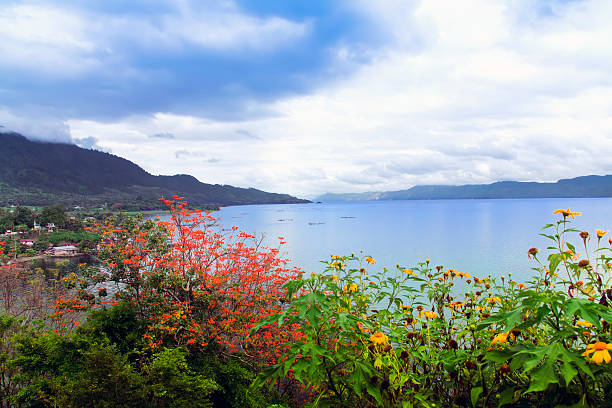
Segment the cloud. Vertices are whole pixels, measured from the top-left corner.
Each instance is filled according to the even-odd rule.
[[[94,137],[90,136],[81,139],[77,138],[72,138],[72,142],[78,146],[85,149],[97,150],[100,151],[110,153],[111,151],[110,149],[103,147],[98,144],[98,140]]]
[[[288,17],[273,14],[259,15],[246,12],[238,2],[228,0],[224,2],[184,0],[161,3],[138,1],[122,4],[51,0],[47,2],[28,0],[21,2],[5,2],[0,7],[0,74],[1,106],[18,111],[31,108],[52,109],[55,116],[62,119],[79,118],[111,120],[135,114],[150,114],[164,112],[220,118],[224,120],[271,114],[259,103],[302,92],[321,83],[326,76],[341,75],[343,72],[329,72],[321,78],[333,56],[328,49],[343,37],[342,28],[358,23],[350,16],[335,19],[339,32],[321,36],[314,24],[324,24],[326,16],[294,15]]]
[[[207,181],[310,196],[327,191],[346,192],[397,190],[420,184],[485,183],[507,179],[543,181],[610,172],[612,163],[604,153],[612,150],[612,54],[606,51],[612,34],[612,3],[606,0],[517,0],[513,2],[424,0],[311,1],[298,8],[291,2],[260,2],[253,0],[218,2],[136,2],[124,7],[116,2],[61,2],[21,2],[1,6],[0,50],[8,56],[0,64],[0,123],[49,138],[96,138],[100,143],[156,174],[188,173]],[[37,22],[33,29],[17,34],[17,23]],[[29,52],[42,52],[39,67]]]
[[[156,139],[174,139],[176,138],[174,134],[167,132],[163,132],[165,133],[158,133],[150,135],[149,138]]]
[[[247,139],[253,139],[260,140],[262,139],[258,136],[246,130],[240,129],[241,130],[236,130],[234,133],[240,137],[243,137]]]
[[[175,152],[175,156],[178,160],[179,159],[183,157],[204,157],[207,155],[201,152],[197,152],[185,150],[183,149],[184,150],[179,150]]]
[[[72,138],[70,128],[64,121],[51,117],[38,116],[34,119],[28,116],[23,116],[17,115],[6,109],[0,107],[0,123],[3,127],[3,130],[17,132],[33,140],[39,140],[63,143],[72,143]]]

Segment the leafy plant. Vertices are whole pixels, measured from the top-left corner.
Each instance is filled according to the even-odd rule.
[[[370,257],[332,256],[323,274],[287,282],[286,309],[263,320],[252,332],[268,325],[300,327],[301,341],[292,343],[279,362],[261,373],[254,385],[277,384],[287,377],[294,378],[312,389],[311,405],[316,406],[390,407],[477,406],[603,406],[610,390],[610,326],[612,315],[607,303],[612,299],[610,268],[610,242],[603,239],[607,231],[596,231],[596,247],[589,247],[590,234],[570,228],[570,219],[580,214],[569,210],[554,211],[563,219],[544,227],[544,235],[552,240],[545,262],[541,262],[536,247],[527,251],[537,264],[534,279],[519,284],[508,276],[479,278],[441,266],[432,267],[429,260],[409,269],[398,265],[395,271],[369,272],[376,262]],[[568,239],[574,233],[580,237],[585,255],[582,260]]]

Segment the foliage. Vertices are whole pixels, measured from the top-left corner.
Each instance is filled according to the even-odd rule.
[[[535,277],[529,282],[517,283],[508,276],[479,278],[441,266],[433,267],[428,260],[411,269],[398,266],[395,272],[385,270],[371,275],[375,260],[370,257],[332,256],[324,273],[287,282],[286,310],[260,321],[253,333],[273,322],[281,328],[299,326],[303,334],[301,341],[293,342],[279,362],[261,373],[255,385],[279,383],[289,375],[313,389],[312,406],[364,407],[459,406],[603,406],[612,389],[610,361],[612,314],[607,303],[612,299],[610,241],[603,238],[607,231],[597,231],[594,236],[570,228],[570,218],[580,214],[566,210],[557,210],[562,219],[544,228],[544,235],[553,241],[545,261],[541,261],[536,248],[529,249],[528,255],[536,260]],[[580,239],[584,252],[582,259],[568,239],[574,234]],[[594,248],[589,245],[591,238],[596,242]]]
[[[119,343],[111,342],[96,325],[102,321],[94,319],[86,326],[68,337],[35,329],[14,339],[18,356],[11,361],[11,365],[19,369],[21,386],[11,399],[19,406],[108,407],[122,406],[129,407],[212,407],[211,395],[221,389],[213,379],[192,371],[186,361],[186,353],[180,349],[162,349],[155,353],[145,353],[136,348],[127,353],[120,352],[129,345],[119,339]],[[119,314],[127,318],[121,326],[134,326],[129,321],[136,316]]]
[[[96,246],[100,239],[99,235],[87,230],[83,230],[79,231],[56,231],[46,234],[41,234],[39,239],[47,243],[51,243],[55,246],[61,245],[68,242],[78,243],[80,247],[87,247],[91,248]]]
[[[42,270],[33,271],[8,265],[0,267],[5,312],[39,319],[44,326],[27,328],[27,334],[9,337],[8,344],[13,353],[4,366],[13,370],[10,377],[17,382],[7,397],[8,406],[175,406],[264,407],[281,401],[276,393],[248,388],[255,377],[254,368],[273,362],[289,333],[273,330],[257,339],[244,340],[247,332],[261,318],[280,310],[283,283],[297,273],[287,268],[277,249],[264,248],[254,237],[234,229],[231,234],[221,234],[209,213],[187,211],[182,203],[168,202],[174,212],[173,224],[139,218],[118,217],[95,228],[103,237],[100,255],[104,263],[102,269],[81,264],[74,274],[45,276]],[[96,296],[93,284],[108,284],[113,280],[118,290],[113,294],[102,288]],[[194,270],[196,265],[207,265],[199,270]]]
[[[254,366],[275,361],[284,343],[292,338],[292,330],[261,330],[258,335],[245,339],[248,332],[259,320],[281,310],[280,300],[284,295],[283,284],[299,271],[287,269],[286,261],[280,258],[278,249],[263,247],[255,237],[233,228],[230,234],[222,234],[210,212],[188,210],[181,198],[165,201],[172,213],[171,222],[125,218],[119,226],[111,219],[98,226],[97,230],[104,241],[99,256],[108,269],[111,279],[120,284],[119,297],[133,303],[147,323],[146,338],[150,347],[155,349],[168,344],[188,346],[192,348],[213,348],[225,356],[239,353]]]
[[[41,210],[41,214],[37,218],[39,222],[43,227],[50,223],[54,224],[57,228],[64,228],[67,222],[66,218],[65,209],[63,205],[46,206]]]
[[[248,389],[255,374],[236,361],[228,364],[212,354],[193,352],[181,347],[163,347],[153,351],[145,345],[141,336],[143,328],[137,314],[129,304],[121,303],[114,307],[94,312],[83,326],[70,333],[51,332],[43,326],[24,325],[22,321],[6,315],[0,316],[0,407],[172,407],[235,407],[258,408],[281,402],[277,395]]]

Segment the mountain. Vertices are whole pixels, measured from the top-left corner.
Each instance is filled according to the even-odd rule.
[[[568,179],[563,179],[553,183],[503,181],[490,184],[454,185],[430,185],[416,186],[406,190],[383,192],[375,192],[344,194],[327,193],[315,199],[319,201],[383,200],[449,199],[491,199],[514,198],[563,198],[582,197],[586,198],[601,197],[612,197],[612,175],[599,176],[591,175]]]
[[[17,133],[0,133],[0,207],[12,204],[29,205],[50,205],[60,202],[71,205],[96,206],[106,203],[110,204],[121,203],[121,208],[139,210],[160,208],[159,197],[169,197],[175,194],[186,197],[191,205],[202,207],[253,204],[298,203],[309,202],[286,194],[269,193],[251,188],[239,188],[227,185],[206,184],[189,175],[159,176],[152,175],[130,161],[108,153],[85,149],[69,144],[32,141]]]

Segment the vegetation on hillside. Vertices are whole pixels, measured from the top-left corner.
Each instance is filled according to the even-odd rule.
[[[188,194],[191,198],[192,204],[204,208],[211,208],[224,205],[289,203],[308,202],[285,194],[268,193],[251,188],[239,188],[227,185],[201,183],[190,175],[156,176],[152,175],[130,161],[108,153],[85,149],[69,144],[35,142],[15,133],[0,133],[0,207],[13,204],[42,206],[60,203],[90,207],[118,204],[118,208],[125,210],[144,210],[165,208],[156,198],[161,197],[169,197],[174,194]]]

